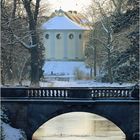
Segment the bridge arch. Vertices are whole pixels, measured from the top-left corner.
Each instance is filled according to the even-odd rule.
[[[30,89],[20,88],[16,89],[12,88],[2,88],[2,103],[8,110],[9,118],[13,127],[18,128],[24,130],[27,136],[28,140],[31,140],[34,132],[44,123],[50,119],[54,117],[65,113],[72,112],[76,112],[78,111],[83,112],[87,112],[97,114],[106,118],[115,124],[124,132],[126,136],[126,140],[139,140],[139,103],[138,98],[135,98],[129,88],[121,88],[121,95],[120,92],[120,88],[112,88],[86,89],[81,88],[57,89]],[[138,95],[138,91],[134,91],[134,94]],[[59,98],[56,98],[56,92],[57,94]],[[44,95],[40,95],[41,92]],[[60,92],[61,94],[63,96],[60,96]]]
[[[70,106],[59,109],[57,111],[53,112],[48,116],[47,115],[45,119],[45,117],[39,122],[38,123],[38,127],[36,127],[36,130],[35,128],[33,134],[35,133],[37,129],[45,123],[58,116],[69,113],[78,112],[82,112],[86,113],[95,114],[108,120],[117,126],[125,135],[126,137],[127,132],[125,130],[124,125],[121,125],[121,122],[116,119],[116,115],[115,117],[114,114],[109,110],[103,109],[103,107],[100,111],[100,109],[93,108],[93,106],[92,105],[82,106],[78,106],[80,105],[76,106],[74,105],[75,106]]]
[[[97,132],[98,137],[99,136],[101,135],[104,136],[102,135],[106,136],[110,136],[108,134],[112,134],[113,133],[108,133],[112,130],[109,127],[109,123],[113,128],[114,132],[117,131],[118,136],[121,136],[118,138],[122,139],[125,138],[125,133],[115,124],[106,118],[103,117],[94,113],[87,112],[83,111],[82,112],[80,111],[75,111],[71,112],[63,113],[59,115],[54,115],[56,116],[50,119],[41,126],[44,126],[45,124],[50,126],[51,125],[52,125],[54,121],[55,123],[58,118],[60,122],[62,120],[63,124],[66,126],[63,128],[62,127],[62,132],[63,130],[62,134],[65,133],[63,134],[67,133],[65,134],[72,132],[72,133],[77,134],[77,132],[73,131],[67,126],[66,125],[70,124],[68,122],[68,117],[70,120],[70,116],[72,117],[71,119],[74,120],[72,119],[79,116],[79,117],[84,120],[84,116],[88,117],[88,119],[90,118],[91,119],[92,117],[92,121],[95,121],[96,120],[96,125],[91,126],[92,128],[94,127],[93,131],[90,129],[86,132],[85,133],[82,129],[82,134],[84,133],[86,135],[88,133],[92,133],[93,137],[95,137]],[[102,133],[99,134],[100,131],[98,130],[99,126],[97,124],[99,124],[98,120],[102,121],[102,122],[105,126],[102,132]],[[40,126],[34,134],[33,133],[33,137],[34,139],[37,135],[37,133],[36,132],[41,129]],[[48,127],[50,128],[54,131],[52,132],[56,131],[56,133],[61,133],[59,132],[51,127]],[[90,120],[86,120],[86,121],[83,123],[88,124],[86,123],[91,124],[91,120],[90,123],[88,121]],[[53,134],[55,133],[53,133],[49,131],[48,136]],[[84,130],[87,130],[90,126],[86,125],[87,129]],[[65,128],[70,131],[70,132],[65,131],[66,130],[64,128]],[[44,131],[50,130],[48,128]],[[80,135],[81,129],[80,132],[79,131],[78,135]],[[104,135],[103,132],[106,131],[107,134],[104,133]],[[64,121],[61,119],[67,120],[63,122]],[[76,122],[75,120],[75,124],[78,120],[78,118]],[[112,136],[113,136],[116,134],[114,133]],[[82,125],[78,123],[76,126],[79,124],[80,125]],[[95,126],[96,126],[97,129],[95,129]],[[98,118],[98,119],[96,118],[97,116]],[[85,128],[83,127],[82,127],[83,129]],[[84,121],[80,122],[81,123]],[[55,127],[54,124],[53,126]],[[108,128],[108,131],[105,130],[107,130]],[[73,125],[74,126],[74,122]],[[74,127],[72,128],[74,129]],[[76,130],[78,130],[77,128]],[[93,134],[94,133],[96,134]]]

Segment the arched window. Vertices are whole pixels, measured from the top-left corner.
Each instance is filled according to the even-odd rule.
[[[61,39],[61,37],[60,33],[56,35],[57,40],[58,39]]]
[[[81,33],[80,35],[79,33],[79,39],[83,38],[82,37]]]
[[[73,33],[72,35],[71,33],[69,36],[69,39],[73,39],[74,37]]]
[[[47,39],[49,39],[49,34],[46,34],[45,37]]]

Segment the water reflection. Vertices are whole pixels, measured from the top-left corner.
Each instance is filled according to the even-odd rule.
[[[118,127],[108,120],[104,118],[94,114],[79,112],[74,112],[72,113],[67,113],[54,118],[50,120],[43,125],[35,132],[33,136],[33,140],[65,140],[94,140],[123,140],[125,139],[125,135],[124,134]]]

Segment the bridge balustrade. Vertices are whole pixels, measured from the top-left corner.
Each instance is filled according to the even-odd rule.
[[[107,89],[99,90],[101,89],[97,90],[93,90],[91,91],[92,93],[92,97],[95,98],[131,98],[131,91],[128,89]]]
[[[133,91],[134,91],[134,88],[132,87],[118,87],[120,88],[114,87],[109,87],[91,88],[87,88],[76,87],[72,88],[2,88],[1,91],[2,100],[5,99],[15,99],[30,100],[34,99],[35,100],[40,99],[45,100],[49,99],[54,100],[52,99],[72,100],[101,100],[112,99],[119,100],[123,99],[128,100],[126,99],[131,100],[135,99]],[[135,91],[136,93],[136,90]]]
[[[30,98],[35,97],[39,98],[40,97],[57,97],[55,98],[63,97],[67,97],[68,95],[68,90],[62,89],[31,89],[27,90],[27,96]]]

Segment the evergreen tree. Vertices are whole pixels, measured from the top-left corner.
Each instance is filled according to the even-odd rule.
[[[126,50],[118,54],[115,61],[113,71],[114,75],[114,79],[115,81],[128,82],[137,82],[139,78],[139,23],[138,25],[139,17],[139,12],[138,1],[136,0],[133,1],[129,0],[128,3],[128,4],[130,8],[128,9],[127,9],[126,13],[120,15],[115,18],[117,19],[113,22],[114,28],[114,32],[120,32],[123,30],[125,30],[131,26],[135,27],[134,28],[134,30],[130,32],[128,36],[126,37],[130,40],[130,44]]]

